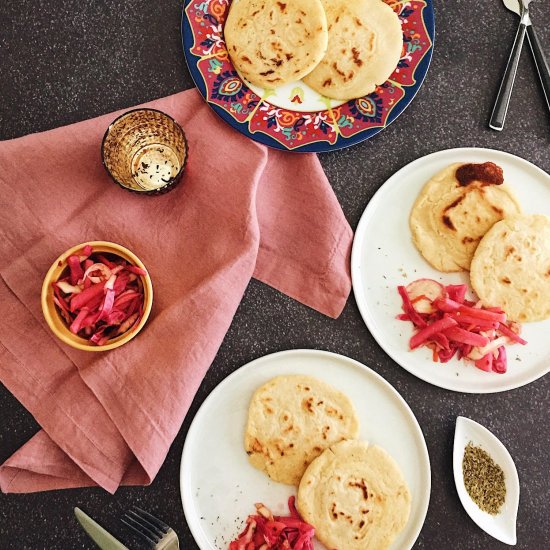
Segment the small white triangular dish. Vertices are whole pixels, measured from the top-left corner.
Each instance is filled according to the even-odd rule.
[[[456,423],[453,454],[453,469],[456,488],[463,507],[476,524],[494,538],[508,545],[515,545],[517,541],[516,534],[516,522],[520,492],[519,479],[514,462],[508,451],[498,438],[483,426],[472,420],[459,416]],[[462,464],[465,448],[469,442],[476,446],[483,448],[502,469],[504,473],[506,486],[506,494],[505,501],[498,514],[492,515],[481,510],[470,497],[465,487],[464,482]]]

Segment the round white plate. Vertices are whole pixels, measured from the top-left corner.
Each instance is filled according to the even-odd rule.
[[[434,385],[451,390],[470,393],[487,393],[503,391],[519,387],[535,380],[550,371],[550,321],[524,324],[522,335],[529,344],[508,346],[508,372],[504,374],[486,373],[465,362],[454,359],[444,365],[431,360],[431,350],[424,347],[411,352],[408,348],[408,342],[413,332],[412,323],[397,320],[395,316],[402,312],[397,287],[419,278],[432,278],[446,284],[469,283],[468,273],[442,273],[429,266],[413,244],[409,227],[409,215],[414,202],[424,184],[434,175],[448,165],[455,162],[474,163],[492,161],[503,168],[505,180],[511,185],[525,213],[538,213],[550,216],[550,176],[528,161],[507,153],[489,149],[463,148],[440,151],[421,158],[404,167],[383,184],[369,203],[358,225],[353,246],[351,266],[354,293],[359,309],[368,328],[381,347],[397,363],[416,376]]]
[[[277,375],[302,374],[314,376],[329,383],[343,392],[353,401],[361,422],[360,437],[387,450],[398,463],[410,488],[412,499],[411,515],[406,527],[392,545],[392,550],[407,550],[412,547],[423,525],[428,507],[431,483],[429,458],[425,441],[419,425],[408,405],[394,388],[374,371],[351,359],[332,353],[314,350],[290,350],[262,357],[240,368],[218,385],[205,401],[194,418],[184,445],[180,474],[180,487],[185,517],[200,550],[226,550],[230,541],[238,536],[248,515],[255,512],[254,503],[263,502],[277,515],[288,515],[287,499],[296,492],[295,488],[271,481],[267,476],[249,464],[244,448],[244,432],[250,398],[257,388]],[[316,542],[315,549],[324,548]]]

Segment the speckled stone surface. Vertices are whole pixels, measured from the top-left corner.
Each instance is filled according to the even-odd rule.
[[[482,422],[503,441],[516,461],[522,488],[518,522],[518,548],[540,550],[550,547],[548,520],[550,513],[550,435],[549,431],[550,375],[518,390],[494,395],[460,395],[428,385],[399,367],[380,349],[364,325],[352,296],[339,320],[332,321],[255,281],[249,286],[232,325],[155,482],[148,488],[121,488],[114,497],[96,488],[23,495],[0,495],[0,549],[73,549],[94,547],[75,521],[72,510],[79,505],[133,548],[141,548],[116,518],[134,503],[158,515],[177,530],[185,550],[197,548],[183,517],[179,494],[178,473],[182,446],[190,423],[200,404],[216,385],[239,366],[262,355],[289,348],[319,348],[341,353],[369,365],[395,386],[411,406],[425,434],[432,465],[432,494],[427,518],[415,548],[424,550],[455,549],[496,549],[504,546],[487,536],[469,519],[459,502],[452,477],[451,451],[455,417],[462,414]],[[168,0],[34,0],[3,0],[0,21],[0,140],[60,126],[164,96],[192,86],[182,53],[180,38],[180,2]],[[481,146],[505,150],[526,158],[550,172],[550,119],[528,50],[524,52],[505,129],[501,134],[487,130],[487,120],[515,31],[516,18],[496,0],[436,1],[436,51],[427,79],[415,100],[397,122],[370,141],[347,150],[321,155],[321,162],[353,228],[372,195],[392,173],[414,159],[437,150],[460,146]],[[0,385],[0,461],[4,461],[39,429],[30,414]],[[550,56],[550,28],[545,17],[550,7],[548,0],[533,2],[533,16],[546,51]]]

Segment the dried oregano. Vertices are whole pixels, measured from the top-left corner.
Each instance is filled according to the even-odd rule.
[[[492,515],[498,514],[502,505],[504,504],[506,495],[506,487],[504,473],[501,467],[495,463],[489,454],[480,447],[474,446],[472,442],[469,442],[465,449],[462,464],[464,483],[466,490],[474,502],[478,505],[480,509]]]

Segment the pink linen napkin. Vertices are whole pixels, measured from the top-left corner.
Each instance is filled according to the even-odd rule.
[[[349,260],[352,232],[315,155],[299,155],[270,150],[240,135],[219,119],[194,89],[147,104],[170,114],[184,126],[189,142],[189,162],[182,182],[174,191],[159,197],[145,197],[129,193],[111,182],[100,161],[100,145],[105,129],[119,112],[62,128],[0,143],[0,302],[0,380],[34,416],[42,429],[0,467],[0,486],[3,492],[24,492],[97,485],[113,493],[122,484],[149,484],[158,472],[196,392],[223,339],[251,277],[255,277],[328,316],[338,317],[350,292]],[[54,259],[72,245],[91,240],[107,240],[123,244],[139,256],[150,271],[154,289],[153,311],[143,331],[132,342],[107,353],[81,352],[64,345],[49,330],[41,314],[40,291],[44,275]]]

